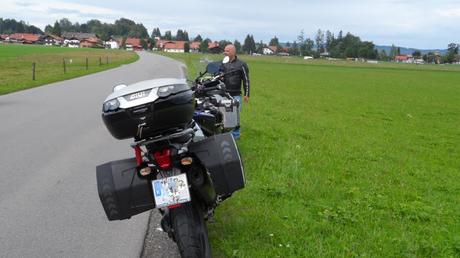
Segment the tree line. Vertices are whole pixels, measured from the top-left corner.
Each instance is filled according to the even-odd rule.
[[[30,25],[21,20],[22,21],[17,21],[14,19],[6,19],[0,18],[0,34],[24,33],[43,34],[43,31],[33,25]]]
[[[81,24],[77,23],[72,23],[68,18],[63,18],[53,24],[55,25],[47,25],[45,28],[45,33],[50,33],[56,35],[61,36],[63,32],[70,32],[93,33],[98,35],[100,39],[104,40],[108,40],[112,36],[116,35],[122,37],[133,37],[146,39],[149,37],[146,27],[141,23],[137,23],[137,24],[133,21],[125,18],[121,18],[115,21],[113,24],[109,23],[103,23],[97,19],[93,19]]]
[[[375,45],[369,41],[363,41],[358,37],[348,32],[344,36],[342,30],[336,35],[328,30],[326,31],[319,29],[316,33],[313,39],[306,37],[304,31],[302,30],[295,41],[286,43],[284,47],[286,47],[289,54],[292,55],[307,56],[320,57],[321,55],[333,58],[355,58],[376,59],[378,55],[378,51],[375,49]],[[283,49],[276,37],[275,37],[270,40],[270,46],[276,46],[278,50]]]

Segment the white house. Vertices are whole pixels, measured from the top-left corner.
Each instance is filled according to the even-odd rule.
[[[109,45],[111,49],[118,49],[119,47],[118,42],[114,41],[110,41],[112,42],[109,42]]]
[[[267,47],[264,47],[263,50],[263,54],[266,55],[273,55],[274,53],[274,51]]]
[[[117,41],[112,39],[111,37],[110,40],[103,43],[105,48],[108,49],[118,49],[119,47],[119,45]]]
[[[79,40],[75,38],[70,38],[72,39],[64,39],[63,44],[64,42],[64,45],[70,48],[79,48],[80,46],[80,40]]]
[[[79,48],[80,46],[80,42],[85,39],[96,38],[98,38],[96,34],[92,33],[88,33],[70,32],[63,32],[62,34],[62,38],[64,38],[64,42],[63,40],[64,45],[65,45],[71,48]]]
[[[43,37],[43,39],[44,45],[49,46],[61,46],[63,43],[63,39],[55,35],[49,34],[48,34]]]
[[[266,55],[272,55],[277,53],[277,46],[266,46],[268,47],[264,47],[263,50],[263,54]]]

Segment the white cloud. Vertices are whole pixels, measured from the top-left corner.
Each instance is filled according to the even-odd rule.
[[[454,9],[450,9],[438,10],[437,12],[440,16],[452,18],[450,17],[460,17],[460,8],[452,8]]]
[[[377,0],[369,1],[351,0],[347,1],[335,0],[312,1],[288,0],[281,2],[273,2],[265,0],[234,0],[230,2],[217,2],[209,0],[181,1],[165,1],[157,2],[145,0],[130,1],[90,0],[68,1],[46,0],[37,1],[25,0],[3,0],[0,4],[0,17],[20,19],[43,28],[66,16],[73,22],[85,22],[94,18],[108,23],[123,17],[142,23],[151,31],[155,27],[160,27],[162,32],[170,30],[174,33],[178,28],[187,30],[191,36],[198,34],[215,39],[235,39],[244,40],[245,34],[253,34],[257,41],[262,40],[267,41],[275,35],[282,41],[294,41],[302,28],[308,37],[313,37],[318,28],[325,30],[350,32],[364,39],[373,41],[377,44],[398,44],[422,48],[444,48],[449,42],[459,40],[452,35],[459,35],[460,29],[456,25],[460,12],[460,2],[450,0]]]

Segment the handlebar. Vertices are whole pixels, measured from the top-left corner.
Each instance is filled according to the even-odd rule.
[[[197,84],[191,89],[201,92],[205,92],[213,90],[222,89],[217,85],[219,84],[219,80],[222,78],[223,74],[221,72],[210,79],[203,81],[199,81],[199,78],[197,78],[195,82]]]

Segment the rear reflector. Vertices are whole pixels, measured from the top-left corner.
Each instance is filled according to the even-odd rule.
[[[170,209],[172,209],[181,207],[181,204],[176,204],[174,205],[166,206]]]
[[[139,146],[135,146],[135,152],[136,162],[138,166],[141,165],[142,161],[142,157],[141,150]]]

